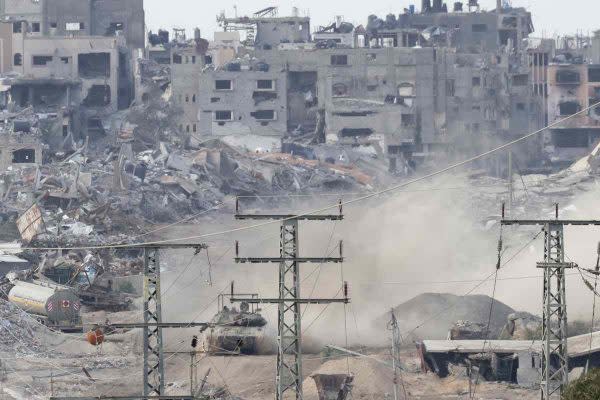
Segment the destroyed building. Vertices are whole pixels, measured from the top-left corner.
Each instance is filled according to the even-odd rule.
[[[106,128],[105,119],[119,110],[127,109],[135,98],[134,61],[138,52],[145,44],[145,29],[143,0],[111,1],[67,1],[63,0],[17,1],[6,0],[0,3],[0,13],[3,17],[0,29],[0,40],[2,44],[2,87],[5,99],[2,108],[8,116],[26,109],[32,109],[43,135],[45,144],[53,151],[72,150],[78,142],[103,135]]]
[[[214,37],[213,41],[209,43],[208,58],[205,64],[211,64],[217,67],[222,67],[236,58],[241,47],[240,32],[214,32]]]
[[[497,8],[491,11],[481,10],[478,1],[460,2],[455,2],[452,10],[448,9],[447,4],[437,0],[421,0],[421,12],[415,12],[414,7],[397,16],[393,14],[388,15],[384,20],[373,15],[369,17],[369,22],[366,27],[366,45],[371,46],[396,47],[408,44],[414,46],[415,44],[426,45],[433,41],[439,47],[455,47],[461,52],[472,53],[495,52],[502,46],[507,46],[518,53],[522,40],[527,38],[533,31],[533,26],[531,14],[522,8],[503,7],[499,1]]]
[[[9,60],[10,70],[5,75],[3,83],[10,93],[9,112],[31,107],[38,112],[51,113],[55,121],[49,128],[48,144],[55,149],[61,149],[66,142],[77,141],[84,137],[103,132],[101,121],[102,117],[128,107],[133,97],[133,74],[130,56],[123,37],[56,37],[32,36],[27,33],[28,24],[24,22],[2,23],[14,27],[9,35],[1,38],[3,45],[11,51],[13,55]]]
[[[246,36],[245,45],[264,50],[269,50],[288,47],[289,44],[307,43],[311,41],[310,22],[310,18],[305,16],[300,16],[296,7],[292,16],[278,16],[278,7],[268,7],[259,11],[250,16],[246,16],[231,18],[227,18],[223,12],[217,19],[225,32],[246,31]]]
[[[179,125],[180,132],[190,136],[194,136],[198,130],[198,110],[197,103],[200,96],[198,83],[198,78],[205,65],[205,58],[208,47],[208,42],[200,37],[200,33],[198,29],[195,39],[189,41],[183,40],[179,42],[175,42],[171,47],[171,55],[172,59],[171,68],[171,86],[173,94],[175,94],[174,101],[182,110],[183,112]]]
[[[199,75],[198,135],[210,135],[223,126],[235,127],[235,131],[262,135],[304,137],[312,134],[317,142],[372,145],[380,155],[389,157],[390,170],[406,170],[453,148],[473,150],[473,141],[481,146],[516,137],[541,126],[545,118],[531,118],[532,114],[544,114],[543,99],[531,93],[529,60],[523,40],[533,31],[531,16],[524,8],[501,8],[486,13],[473,4],[467,11],[457,6],[452,13],[424,2],[421,13],[410,8],[398,17],[390,15],[385,21],[371,15],[366,26],[355,27],[339,18],[329,27],[319,27],[313,36],[290,37],[288,27],[295,26],[294,31],[305,33],[310,23],[296,14],[291,17],[279,17],[273,9],[263,10],[250,17],[226,18],[222,15],[218,19],[227,33],[240,30],[246,32],[246,46],[253,46],[250,58],[241,58],[228,64],[205,70]],[[524,163],[538,159],[542,148],[537,143],[523,152]],[[276,80],[277,87],[262,89],[264,93],[258,93],[256,83]],[[256,76],[257,67],[266,78]],[[186,95],[175,91],[175,98]],[[270,27],[268,36],[263,30]]]
[[[555,125],[546,133],[544,141],[547,158],[550,163],[558,167],[564,167],[589,153],[597,144],[600,139],[600,108],[596,107],[586,113],[578,114],[584,109],[592,106],[600,101],[600,37],[598,33],[592,37],[586,37],[580,36],[559,38],[549,61],[545,66],[548,86],[547,101],[548,122]],[[566,118],[571,118],[557,125],[556,123]]]
[[[41,164],[42,160],[42,144],[39,139],[31,135],[10,135],[0,143],[0,170],[4,171],[9,167],[32,166]]]

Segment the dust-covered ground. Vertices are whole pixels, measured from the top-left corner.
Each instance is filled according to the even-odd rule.
[[[410,186],[391,195],[382,195],[344,206],[344,220],[337,222],[300,222],[300,256],[337,255],[339,240],[344,240],[344,264],[302,265],[301,276],[301,297],[340,297],[343,280],[349,283],[351,301],[349,305],[311,305],[303,308],[305,399],[317,399],[314,385],[308,376],[315,371],[355,373],[354,399],[381,399],[391,395],[392,370],[372,358],[323,360],[319,354],[325,344],[363,346],[378,360],[387,361],[389,352],[381,349],[390,345],[390,332],[381,320],[390,309],[424,292],[492,295],[493,279],[488,279],[496,268],[498,240],[502,234],[502,267],[499,272],[495,298],[516,309],[539,314],[542,295],[542,282],[535,264],[543,256],[543,245],[538,228],[506,228],[501,231],[497,222],[502,201],[507,199],[505,185],[500,181],[476,181],[457,175],[429,183]],[[208,251],[195,255],[192,250],[165,250],[161,257],[164,320],[168,322],[209,321],[217,311],[217,295],[229,292],[232,280],[238,293],[258,293],[263,297],[277,297],[277,266],[266,264],[234,264],[235,241],[239,241],[240,256],[276,256],[279,251],[279,223],[235,221],[232,201],[226,210],[204,218],[196,224],[172,226],[154,233],[155,239],[178,239],[182,242],[205,242],[210,246]],[[142,390],[141,335],[139,331],[111,337],[99,350],[86,344],[80,334],[51,334],[41,328],[33,336],[42,344],[28,352],[2,347],[3,391],[14,399],[47,399],[53,389],[56,395],[136,395]],[[274,396],[275,355],[267,354],[256,356],[199,356],[198,374],[201,378],[210,367],[209,384],[227,388],[231,394],[246,399],[268,399]],[[409,334],[403,356],[406,367],[404,376],[406,389],[412,399],[468,398],[468,380],[460,374],[444,379],[419,372],[417,356],[409,340],[426,336],[437,321],[416,315],[399,316],[403,336]],[[535,202],[519,193],[514,213],[532,218],[550,216],[553,202],[561,202],[561,216],[571,218],[598,218],[596,182],[570,197],[537,196]],[[168,394],[184,394],[189,392],[190,339],[198,329],[165,330]],[[595,263],[599,229],[595,228],[566,228],[566,252],[569,259],[587,267]],[[277,210],[265,209],[260,202],[240,205],[245,212],[302,212],[336,204],[337,195],[309,199],[298,197],[283,197]],[[569,274],[567,291],[571,318],[590,319],[592,295],[576,274]],[[476,399],[531,399],[539,397],[539,392],[496,383],[482,383],[478,386]],[[138,321],[142,318],[139,301],[137,310],[116,314],[86,314],[86,322],[121,321]],[[272,346],[275,340],[276,307],[266,305],[261,312],[268,322],[265,341]],[[321,212],[338,213],[336,207]],[[344,195],[344,200],[352,200],[356,196]]]

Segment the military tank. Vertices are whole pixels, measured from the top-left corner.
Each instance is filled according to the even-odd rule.
[[[37,281],[29,282],[15,280],[12,282],[13,286],[8,293],[8,300],[30,314],[36,315],[42,322],[50,327],[56,327],[66,332],[81,332],[81,328],[82,322],[80,314],[80,310],[81,306],[79,298],[73,291],[59,285],[48,284],[44,282]]]
[[[261,344],[264,339],[264,328],[268,322],[259,314],[260,310],[251,306],[245,302],[241,302],[239,310],[234,307],[230,308],[224,305],[220,296],[219,307],[219,312],[214,316],[209,325],[203,332],[203,351],[210,354],[227,355],[243,354],[248,355],[257,354]]]

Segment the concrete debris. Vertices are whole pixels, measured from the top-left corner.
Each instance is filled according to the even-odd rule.
[[[465,321],[461,320],[454,323],[449,332],[448,338],[451,340],[466,340],[485,339],[489,337],[489,332],[485,323],[473,323],[469,321]]]
[[[4,300],[0,300],[0,349],[4,352],[11,351],[20,356],[33,355],[43,352],[45,347],[38,332],[45,330],[42,325],[34,321],[30,315],[18,307]]]
[[[521,340],[536,339],[541,337],[542,327],[542,319],[529,313],[518,312],[510,315],[509,314],[507,323],[500,336],[501,339],[506,339],[510,338],[516,340]]]

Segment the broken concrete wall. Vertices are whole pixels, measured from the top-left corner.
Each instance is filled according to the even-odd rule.
[[[257,22],[256,26],[256,30],[255,48],[266,50],[277,48],[279,44],[286,43],[303,43],[310,42],[311,35],[310,30],[310,19],[302,17],[291,17],[287,18],[266,18]]]
[[[448,31],[450,39],[449,45],[464,51],[475,53],[483,51],[494,51],[500,45],[509,45],[514,49],[518,49],[522,40],[528,36],[533,30],[531,14],[522,8],[512,8],[499,13],[477,12],[462,12],[408,13],[402,14],[397,18],[393,15],[385,21],[379,18],[371,18],[367,27],[368,33],[378,35],[401,30],[414,29],[422,30],[432,27],[439,27]]]
[[[23,68],[15,68],[15,72],[21,72],[26,78],[41,79],[47,78],[58,79],[96,79],[102,82],[107,82],[116,89],[119,53],[119,49],[124,47],[124,38],[83,37],[77,38],[58,38],[28,37],[22,39]]]
[[[0,136],[0,171],[5,171],[9,167],[24,167],[36,165],[41,165],[42,161],[42,146],[39,140],[26,135],[12,136],[8,136],[5,134]]]
[[[206,71],[200,75],[200,90],[199,113],[198,117],[200,125],[199,132],[203,135],[249,134],[271,136],[284,136],[287,131],[287,124],[286,73],[277,68],[270,68],[269,71]]]
[[[12,70],[13,60],[13,56],[12,35],[13,27],[11,23],[4,23],[0,23],[0,74],[4,74]]]
[[[45,0],[44,5],[44,35],[57,36],[90,36],[92,31],[91,29],[92,21],[92,0]]]
[[[40,34],[45,30],[43,17],[45,0],[0,0],[0,16],[4,19],[8,19],[16,21],[27,21],[29,26],[29,32],[36,34]]]
[[[336,46],[343,47],[351,48],[355,47],[355,36],[354,31],[346,33],[340,32],[315,32],[313,35],[313,39],[316,43],[321,42],[326,46],[332,43],[336,43]]]
[[[10,81],[12,84],[10,91],[11,99],[14,105],[21,108],[32,106],[42,111],[56,111],[64,107],[68,107],[73,98],[72,95],[77,86],[73,83],[58,82],[53,80],[31,80],[15,79]]]
[[[118,64],[117,66],[118,74],[117,93],[118,91],[117,106],[120,111],[121,110],[128,109],[136,97],[136,81],[134,61],[137,58],[135,57],[136,50],[120,49],[118,56]]]
[[[127,46],[132,49],[136,49],[144,48],[145,44],[145,14],[143,4],[143,0],[95,0],[92,4],[92,24],[91,35],[112,36],[121,35],[125,36],[127,42]]]

